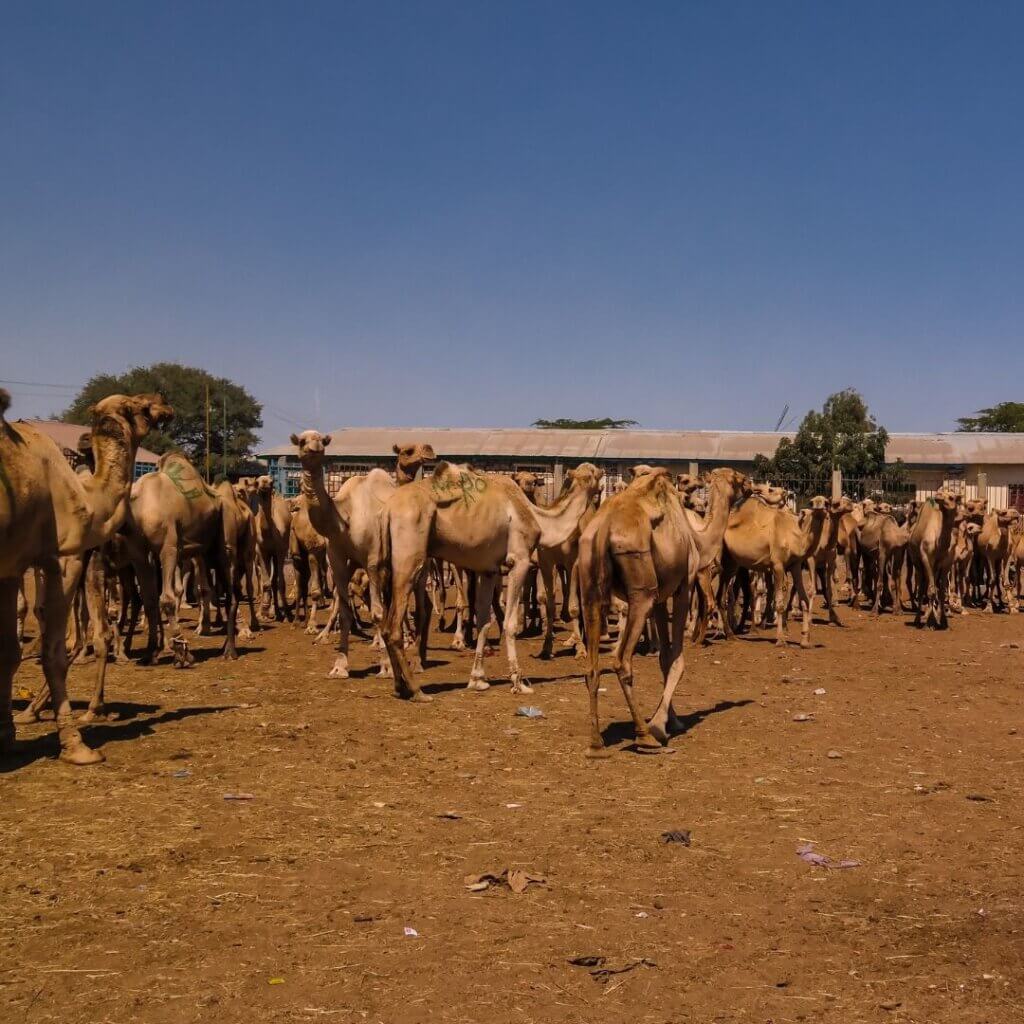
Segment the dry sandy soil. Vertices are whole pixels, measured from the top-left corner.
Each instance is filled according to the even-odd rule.
[[[1021,780],[1024,757],[1024,648],[1024,621],[1014,616],[955,618],[949,633],[917,632],[902,617],[845,614],[848,629],[815,628],[815,650],[776,650],[763,634],[695,652],[676,704],[689,726],[662,756],[632,752],[615,676],[606,674],[601,714],[616,753],[606,761],[585,760],[586,702],[577,664],[567,651],[548,663],[534,660],[539,640],[523,641],[535,695],[516,699],[501,682],[485,694],[463,692],[470,659],[447,650],[448,636],[433,636],[429,707],[399,703],[373,671],[368,646],[356,643],[352,680],[327,680],[333,653],[287,625],[269,629],[232,665],[215,658],[219,637],[196,641],[201,658],[193,670],[112,666],[108,692],[123,719],[87,732],[108,758],[103,767],[75,770],[56,762],[52,724],[22,729],[16,756],[0,764],[0,1020],[8,1022],[355,1021],[562,1022],[1018,1022],[1024,1019]],[[511,866],[546,878],[518,895],[505,886],[472,892],[465,877]],[[656,659],[640,658],[642,706],[653,710],[658,690]],[[817,867],[796,855],[804,842],[828,858],[861,862],[847,869]],[[72,693],[86,696],[92,668],[72,669]],[[26,664],[16,684],[38,686],[39,666]],[[672,830],[692,832],[691,846],[661,840]],[[540,720],[514,716],[526,702],[544,709]],[[592,967],[570,964],[577,957],[606,958]],[[505,671],[500,655],[488,661],[494,677]]]

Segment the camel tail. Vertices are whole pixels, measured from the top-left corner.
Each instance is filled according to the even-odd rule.
[[[580,545],[578,568],[578,580],[586,637],[589,675],[596,680],[599,664],[600,639],[611,594],[611,562],[609,550],[610,527],[607,519],[600,523],[596,532]]]
[[[386,505],[377,516],[367,561],[367,573],[371,582],[371,612],[376,622],[382,621],[383,613],[383,605],[387,605],[390,577],[389,573],[391,549],[390,524],[390,511]],[[373,606],[379,602],[378,607]]]
[[[10,407],[11,403],[11,398],[10,394],[6,389],[0,388],[0,419],[2,419]]]

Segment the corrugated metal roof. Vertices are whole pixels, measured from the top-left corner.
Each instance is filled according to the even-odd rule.
[[[80,436],[91,428],[85,426],[52,420],[21,419],[16,421],[25,423],[52,438],[61,448],[76,452]],[[160,456],[140,446],[136,455],[136,462],[155,464]]]
[[[385,458],[392,455],[392,446],[413,441],[429,443],[440,458],[472,460],[475,456],[528,460],[532,458],[571,460],[749,462],[758,454],[772,455],[781,438],[794,436],[790,432],[614,430],[601,431],[512,428],[479,429],[422,427],[406,428],[376,428],[354,427],[334,429],[328,455],[340,458]],[[1024,434],[949,433],[927,434],[891,434],[887,454],[888,461],[900,459],[909,464],[959,465],[964,464],[1024,464]],[[296,456],[295,446],[288,443],[263,450],[260,457]]]

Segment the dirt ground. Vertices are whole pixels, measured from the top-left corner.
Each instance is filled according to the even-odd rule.
[[[694,652],[676,702],[689,727],[662,756],[632,752],[626,710],[613,673],[606,673],[601,716],[616,752],[604,762],[585,760],[586,696],[571,652],[538,662],[539,639],[521,641],[535,693],[525,700],[509,694],[503,654],[487,661],[496,684],[486,694],[463,692],[470,657],[447,650],[448,635],[433,636],[429,706],[397,702],[366,644],[354,643],[353,679],[327,680],[334,653],[288,625],[269,628],[231,665],[216,658],[220,637],[196,640],[200,661],[191,671],[112,665],[107,692],[123,719],[87,730],[108,761],[95,769],[73,769],[57,762],[52,724],[20,729],[16,756],[0,764],[0,1020],[14,1022],[348,1021],[543,1022],[1020,1022],[1024,1017],[1021,782],[1024,759],[1024,618],[970,614],[943,634],[915,631],[905,618],[844,612],[848,628],[815,627],[813,651],[776,650],[765,633]],[[546,878],[518,895],[505,886],[472,892],[465,877],[512,866]],[[656,658],[639,658],[639,691],[649,713],[659,693]],[[847,869],[817,867],[796,854],[805,842],[828,858],[861,862]],[[72,669],[72,694],[86,697],[93,668]],[[21,668],[16,685],[38,686],[39,667]],[[662,841],[666,831],[690,831],[691,845]],[[515,716],[526,702],[544,710],[542,719]]]

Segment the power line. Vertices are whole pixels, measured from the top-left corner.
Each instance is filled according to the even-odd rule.
[[[42,387],[72,390],[77,390],[79,386],[46,382],[14,380],[0,379],[0,383],[23,386]]]

